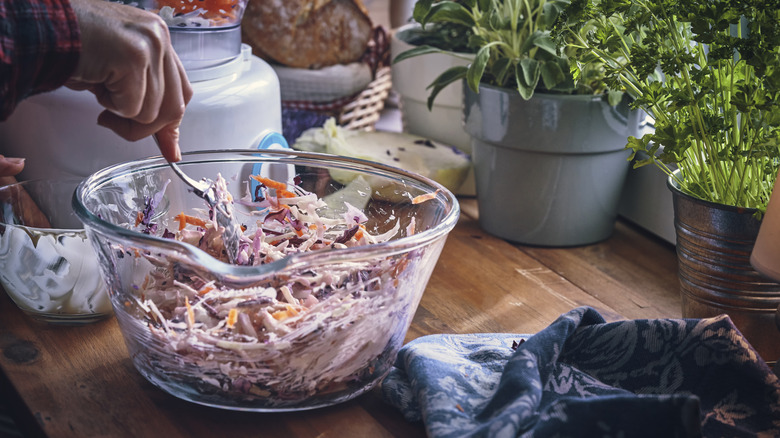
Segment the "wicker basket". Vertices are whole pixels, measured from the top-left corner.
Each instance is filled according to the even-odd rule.
[[[282,99],[284,134],[288,141],[294,141],[303,130],[320,125],[329,117],[334,117],[339,125],[348,129],[370,131],[374,130],[392,88],[389,44],[386,32],[379,26],[374,29],[374,33],[365,53],[359,62],[353,63],[361,67],[353,68],[326,68],[316,72],[278,69],[282,89]]]
[[[361,92],[351,101],[342,108],[338,116],[338,124],[348,129],[371,131],[375,129],[375,124],[379,119],[392,85],[390,67],[382,67],[377,72],[375,79]]]
[[[301,131],[307,128],[320,125],[326,118],[334,117],[339,125],[352,130],[363,130],[370,131],[375,129],[375,124],[379,119],[392,86],[390,67],[385,66],[378,69],[374,77],[363,90],[355,94],[331,101],[325,102],[317,102],[306,100],[282,100],[282,107],[285,112],[291,111],[296,113],[299,118],[301,113],[309,115],[295,121],[295,131]],[[313,125],[307,125],[310,121]]]

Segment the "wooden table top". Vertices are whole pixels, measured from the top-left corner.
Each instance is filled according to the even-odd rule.
[[[273,414],[236,412],[210,408],[182,401],[152,386],[133,368],[115,318],[82,327],[54,327],[35,322],[20,312],[5,294],[0,294],[0,402],[11,408],[26,436],[71,437],[152,437],[270,436],[297,437],[425,437],[422,423],[409,423],[393,408],[383,402],[377,389],[338,406],[304,412]],[[591,305],[609,321],[639,318],[681,317],[675,247],[620,220],[612,237],[598,244],[572,248],[554,249],[514,245],[485,233],[478,228],[475,199],[462,199],[462,218],[449,237],[408,332],[407,341],[426,334],[491,332],[534,333],[545,328],[560,315],[578,306]]]

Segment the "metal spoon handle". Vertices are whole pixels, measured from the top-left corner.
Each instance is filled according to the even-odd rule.
[[[219,205],[214,187],[214,182],[206,179],[199,181],[195,180],[182,171],[180,167],[174,162],[168,162],[171,168],[178,177],[185,183],[193,189],[194,194],[205,200],[214,211],[217,222],[224,230],[222,238],[226,253],[230,263],[236,263],[238,255],[242,230],[240,225],[232,214],[227,211],[224,205]],[[159,148],[159,142],[155,134],[152,136]]]
[[[195,194],[203,198],[210,186],[206,181],[199,182],[190,177],[182,171],[180,167],[176,163],[172,162],[167,162],[170,166],[180,179],[181,179],[188,185],[193,188]]]
[[[205,197],[204,196],[210,187],[210,184],[206,182],[200,182],[195,180],[184,173],[176,163],[168,161],[168,163],[173,170],[181,180],[194,189],[196,195],[201,197]],[[159,149],[159,141],[156,134],[154,134],[151,136]]]

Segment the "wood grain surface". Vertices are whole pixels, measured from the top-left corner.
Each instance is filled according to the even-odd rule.
[[[177,437],[250,436],[289,437],[424,437],[422,424],[406,422],[400,414],[382,401],[378,389],[338,406],[304,412],[273,414],[229,411],[197,405],[175,398],[149,384],[132,366],[115,318],[82,327],[59,327],[36,323],[19,311],[5,294],[0,295],[0,392],[3,404],[11,407],[26,436],[71,437]],[[598,244],[571,248],[543,248],[515,245],[484,233],[478,226],[475,199],[462,199],[462,219],[449,236],[407,336],[407,341],[426,334],[491,332],[534,333],[546,327],[562,313],[581,305],[593,306],[609,321],[632,318],[681,317],[674,246],[619,221],[611,238]]]

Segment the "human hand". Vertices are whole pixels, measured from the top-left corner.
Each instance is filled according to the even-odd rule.
[[[0,155],[0,185],[6,185],[11,183],[7,181],[15,181],[12,177],[16,175],[22,171],[24,166],[24,159],[18,158],[5,157],[2,155]]]
[[[82,50],[80,60],[74,73],[65,85],[76,90],[88,90],[94,94],[101,105],[107,109],[98,116],[98,124],[112,130],[128,141],[136,141],[154,134],[158,137],[160,149],[164,157],[170,161],[179,161],[181,157],[178,143],[179,127],[187,104],[191,99],[193,91],[180,60],[171,46],[168,28],[162,19],[155,14],[134,7],[102,0],[70,0],[81,30]]]

